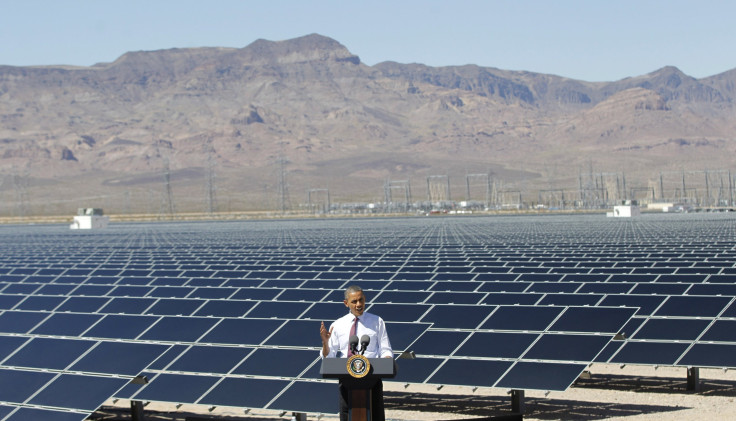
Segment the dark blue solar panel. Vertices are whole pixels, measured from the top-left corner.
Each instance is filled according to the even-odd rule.
[[[107,295],[114,297],[141,297],[149,293],[153,288],[146,286],[134,286],[122,285],[124,286],[119,286],[110,291]]]
[[[198,375],[166,374],[159,374],[153,378],[139,391],[132,398],[139,400],[159,401],[177,403],[186,403],[195,402],[219,380],[219,377],[214,377]]]
[[[160,356],[160,355],[170,347],[165,345],[146,343],[101,342],[71,367],[71,370],[94,373],[103,373],[135,376]]]
[[[500,387],[518,389],[541,390],[555,390],[562,391],[567,389],[579,376],[587,366],[586,364],[568,364],[533,362],[517,362],[506,375],[497,382],[496,387]]]
[[[551,282],[557,282],[561,280],[564,275],[559,274],[555,273],[527,273],[519,275],[518,280],[532,283]]]
[[[571,307],[566,309],[560,317],[550,328],[549,330],[571,332],[587,332],[594,333],[599,332],[618,333],[621,328],[631,317],[637,309],[627,308],[578,307]]]
[[[435,292],[428,298],[427,303],[440,304],[477,304],[485,297],[485,293],[459,292]]]
[[[225,279],[219,278],[209,278],[193,277],[187,284],[188,286],[195,287],[221,287],[225,281]]]
[[[544,297],[544,294],[530,293],[489,293],[481,302],[482,304],[491,305],[534,305]]]
[[[698,367],[711,367],[715,368],[726,367],[733,367],[736,363],[736,353],[733,353],[733,345],[696,343],[683,357],[678,363],[682,365]]]
[[[392,380],[397,382],[412,383],[424,383],[430,375],[444,362],[444,359],[436,358],[426,358],[422,356],[421,358],[411,359],[400,359],[396,360],[397,366],[396,376]],[[417,354],[422,355],[420,350],[419,350]]]
[[[495,332],[491,333],[483,332],[476,332],[456,351],[455,356],[462,356],[483,357],[504,358],[516,358],[523,354],[538,337],[538,334],[518,333],[505,333]]]
[[[532,283],[528,289],[529,292],[548,293],[573,293],[579,289],[581,285],[580,283],[557,282],[555,283]]]
[[[621,347],[626,343],[622,340],[611,340],[604,348],[600,353],[593,361],[594,362],[604,363],[609,361],[613,355],[617,353]]]
[[[728,306],[721,316],[724,317],[736,317],[736,301],[729,306]]]
[[[504,273],[510,269],[508,268],[504,271],[499,268],[493,268],[492,272],[486,273],[479,273],[474,280],[476,281],[497,282],[501,282],[506,283],[514,281],[519,277],[519,274]],[[480,270],[480,268],[475,268],[476,272]]]
[[[179,371],[226,374],[236,366],[249,354],[254,350],[251,348],[231,347],[193,346],[186,351],[175,361],[167,367],[168,370],[175,371]]]
[[[263,408],[282,390],[290,383],[286,380],[243,378],[225,378],[214,387],[213,389],[200,399],[199,404],[227,406],[251,408]]]
[[[211,300],[204,303],[200,308],[195,311],[194,316],[234,317],[242,317],[247,313],[255,306],[255,302],[248,301],[222,300]]]
[[[49,314],[20,311],[6,311],[0,315],[0,332],[9,333],[26,333],[49,316]]]
[[[262,301],[248,313],[248,317],[253,318],[271,318],[294,319],[298,318],[310,305],[310,303],[296,302],[268,302]]]
[[[436,305],[420,320],[424,323],[432,323],[434,328],[444,328],[473,329],[478,327],[495,308],[494,306],[478,306],[456,305]]]
[[[5,362],[6,365],[23,367],[55,369],[60,370],[65,369],[95,344],[95,342],[84,340],[61,339],[36,337],[23,347],[20,351],[9,358]],[[48,351],[53,349],[53,353]]]
[[[432,286],[433,282],[431,281],[422,281],[400,280],[399,281],[395,280],[384,289],[388,291],[392,290],[411,291],[426,291]],[[365,283],[361,282],[359,283],[361,286]]]
[[[327,413],[336,413],[338,410],[337,398],[330,399],[324,397],[337,396],[337,384],[331,383],[297,381],[290,386],[274,401],[268,406],[271,408],[294,412]]]
[[[453,360],[447,360],[445,364],[441,366],[439,370],[426,381],[429,383],[448,385],[463,385],[492,387],[503,374],[514,363],[506,361],[466,360],[455,359]]]
[[[476,290],[483,283],[474,281],[469,282],[459,281],[454,280],[452,281],[438,281],[433,284],[430,288],[431,291],[458,292],[471,292]]]
[[[92,285],[82,285],[75,289],[74,288],[73,294],[77,296],[102,296],[106,294],[114,288],[112,286]]]
[[[701,338],[702,341],[736,342],[736,320],[716,320],[713,324]]]
[[[564,307],[541,307],[519,306],[503,306],[498,308],[480,328],[483,329],[514,330],[523,331],[528,330],[535,331],[543,331],[554,321],[564,309]]]
[[[70,297],[55,310],[61,312],[96,312],[109,302],[111,298],[101,297]]]
[[[327,295],[329,291],[314,289],[310,289],[301,288],[297,289],[291,289],[285,290],[277,296],[277,300],[282,301],[296,301],[319,302]]]
[[[72,374],[62,374],[32,398],[29,402],[36,405],[42,405],[60,408],[66,407],[94,411],[106,400],[127,383],[127,379],[87,376]]]
[[[151,307],[146,310],[146,314],[159,315],[186,316],[191,315],[205,303],[205,300],[193,299],[158,299]]]
[[[379,315],[386,321],[411,322],[418,321],[420,318],[430,307],[429,305],[413,304],[371,304],[367,307],[369,312]],[[343,314],[347,313],[346,310]]]
[[[547,294],[536,304],[541,305],[574,306],[594,306],[601,301],[604,295],[590,294],[576,294],[554,293],[552,294]]]
[[[396,286],[395,282],[412,280],[421,281],[428,281],[434,277],[434,273],[429,270],[422,272],[414,272],[418,270],[417,268],[405,268],[397,271],[396,275],[393,279]]]
[[[239,374],[261,376],[271,376],[296,377],[304,371],[313,363],[320,358],[320,352],[316,350],[276,349],[259,348],[255,351],[241,364],[232,373]],[[275,361],[279,362],[276,364],[272,363]]]
[[[681,295],[692,285],[686,284],[656,283],[649,283],[647,284],[637,284],[631,291],[632,294],[638,294],[647,295],[651,294],[670,295]]]
[[[113,338],[128,339],[135,339],[144,331],[158,320],[159,316],[143,316],[121,315],[107,315],[88,331],[84,335],[88,337]]]
[[[145,310],[152,306],[156,300],[149,298],[114,298],[98,311],[102,313],[121,314],[143,314]]]
[[[469,332],[447,331],[426,331],[419,339],[413,343],[410,347],[416,354],[421,356],[430,355],[444,356],[451,355],[453,352],[470,334]]]
[[[67,297],[49,296],[28,296],[27,298],[16,305],[15,309],[19,310],[40,311],[52,311],[62,303]]]
[[[294,320],[289,320],[278,330],[273,333],[264,344],[275,346],[292,346],[296,347],[309,345],[313,343],[315,339],[319,340],[319,336],[320,322],[316,321]],[[327,323],[324,325],[329,329],[329,324]]]
[[[734,343],[730,318],[736,317],[733,301],[733,242],[723,242],[710,228],[723,227],[709,220],[708,229],[681,229],[679,216],[668,216],[666,229],[654,215],[639,221],[635,240],[606,222],[604,232],[590,216],[571,219],[548,217],[530,237],[526,218],[496,218],[491,225],[479,218],[444,220],[441,233],[418,219],[370,221],[311,221],[308,231],[296,221],[240,224],[171,224],[141,232],[131,223],[111,231],[85,234],[82,241],[49,227],[23,227],[24,234],[1,242],[0,274],[14,284],[0,284],[0,308],[26,308],[32,311],[0,313],[0,330],[66,335],[129,340],[140,337],[156,341],[193,342],[216,344],[257,346],[274,333],[268,344],[318,352],[316,329],[281,327],[287,319],[308,318],[307,326],[328,323],[346,313],[341,289],[350,282],[365,288],[371,311],[386,319],[395,351],[409,347],[419,355],[447,355],[469,337],[461,352],[482,355],[474,358],[503,358],[528,364],[530,359],[565,361],[589,358],[603,341],[620,330],[633,340],[609,342],[595,360],[625,363],[688,364],[710,367],[730,362],[726,350]],[[547,331],[519,354],[506,357],[491,356],[497,344],[475,340],[481,332],[470,332],[476,321],[496,334]],[[632,306],[622,314],[584,314],[555,322],[547,318],[548,305]],[[223,370],[197,367],[197,358],[181,356],[190,345],[173,345],[147,369],[162,370],[180,363],[184,370]],[[118,314],[196,315],[211,322],[187,331],[172,320],[172,329],[162,329],[159,322],[122,316]],[[442,360],[421,359],[408,361],[421,371],[414,378],[424,380]],[[491,309],[498,305],[540,309],[534,318],[500,308],[494,317],[484,313],[484,305]],[[557,388],[546,376],[551,374],[540,367],[541,378],[534,388]],[[87,364],[100,348],[114,341],[102,341],[80,359]],[[410,344],[428,327],[416,324],[417,319],[435,324],[414,345]],[[21,344],[10,340],[0,344],[10,354]],[[273,226],[282,234],[287,222],[289,235],[274,237]],[[524,375],[502,387],[523,385]],[[315,376],[317,365],[311,365],[304,376]],[[45,230],[44,235],[28,236],[28,230]],[[713,358],[699,345],[720,345],[709,350]],[[511,371],[523,374],[523,363]],[[166,298],[147,311],[156,301],[150,297]],[[117,370],[103,365],[93,370]],[[442,307],[454,308],[443,317]],[[106,318],[84,320],[80,315]],[[377,278],[346,281],[358,273],[357,278]],[[587,333],[560,335],[560,331]],[[683,298],[703,298],[694,303]],[[299,310],[293,304],[308,304]],[[235,275],[218,278],[217,273]]]
[[[600,306],[623,307],[629,307],[638,308],[636,315],[650,315],[659,307],[666,298],[665,296],[654,296],[632,295],[607,295],[599,304]]]
[[[636,339],[665,340],[686,340],[693,341],[697,339],[710,324],[710,320],[680,319],[648,319],[631,338]]]
[[[34,334],[64,336],[78,336],[87,330],[103,316],[99,315],[69,313],[55,313],[30,332]]]
[[[374,303],[422,303],[430,297],[431,293],[423,291],[381,291],[373,300]]]
[[[712,275],[708,277],[707,282],[708,283],[721,283],[732,284],[736,283],[736,275],[732,274],[728,275]]]
[[[600,335],[573,335],[551,334],[544,334],[539,339],[522,358],[529,359],[569,361],[578,361],[587,362],[592,361],[596,357],[612,338],[612,336]]]
[[[230,297],[231,299],[244,300],[271,300],[275,298],[282,290],[273,288],[256,288],[250,287],[248,288],[240,288],[234,295]]]
[[[23,337],[18,337],[0,336],[0,362],[13,352],[19,347],[29,340],[29,338]]]
[[[0,295],[0,310],[9,309],[13,308],[20,301],[25,297],[18,295],[16,296],[12,295]]]
[[[695,284],[690,286],[685,293],[685,295],[713,295],[736,296],[736,283],[731,285],[725,284]]]
[[[78,421],[85,416],[79,413],[41,408],[27,407],[20,407],[7,418],[3,418],[3,420],[8,421],[44,420],[45,421]],[[1,413],[0,416],[4,416]]]
[[[56,376],[55,373],[32,371],[28,371],[5,369],[0,368],[0,401],[23,403],[40,388]]]
[[[670,296],[654,314],[658,316],[668,316],[713,317],[718,316],[731,301],[731,297],[708,297],[686,296]]]
[[[666,365],[674,365],[681,355],[688,347],[688,343],[672,343],[650,342],[627,342],[620,350],[610,361],[614,363],[648,364],[653,365],[659,364]]]
[[[408,346],[426,331],[430,326],[429,324],[421,323],[410,323],[386,322],[386,329],[394,352],[406,350]]]
[[[684,283],[702,283],[706,279],[707,275],[697,275],[693,274],[687,275],[680,275],[668,273],[664,273],[659,276],[655,282],[660,283],[658,282],[677,283],[679,282]]]
[[[325,302],[321,303],[316,303],[309,307],[309,308],[301,317],[301,319],[309,319],[323,321],[327,324],[343,316],[347,313],[347,308],[343,305],[332,302]]]
[[[218,322],[212,318],[188,317],[163,317],[140,337],[140,339],[147,340],[194,342]]]
[[[39,289],[39,284],[11,284],[3,289],[3,293],[8,294],[31,294],[35,291]]]

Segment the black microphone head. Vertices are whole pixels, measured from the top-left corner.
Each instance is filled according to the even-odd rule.
[[[361,338],[361,354],[365,354],[364,353],[367,349],[368,346],[370,342],[370,337],[367,335],[363,335]]]
[[[349,346],[350,348],[354,353],[357,348],[359,340],[358,339],[357,335],[351,335],[349,338]]]

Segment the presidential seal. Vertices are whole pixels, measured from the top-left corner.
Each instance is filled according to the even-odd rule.
[[[350,375],[355,378],[361,378],[367,375],[369,371],[370,367],[370,363],[368,359],[362,355],[356,354],[347,359],[347,370]]]

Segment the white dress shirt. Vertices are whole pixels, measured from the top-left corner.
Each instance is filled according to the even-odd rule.
[[[368,358],[387,357],[393,357],[393,353],[384,322],[380,317],[370,313],[364,312],[359,318],[355,334],[359,339],[364,335],[370,336],[370,342],[363,355]],[[350,331],[355,317],[351,312],[331,324],[330,328],[332,331],[329,341],[329,352],[326,358],[332,358],[336,357],[347,358],[349,347],[349,343]]]

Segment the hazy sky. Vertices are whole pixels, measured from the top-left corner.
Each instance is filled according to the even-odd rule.
[[[733,52],[736,39],[736,0],[540,0],[536,1],[426,0],[317,1],[173,0],[0,0],[0,65],[91,64],[112,61],[129,51],[208,46],[243,47],[260,38],[277,41],[317,33],[334,38],[369,65],[388,60],[404,63],[421,63],[433,66],[473,64],[509,70],[523,70],[553,74],[589,81],[611,81],[644,74],[672,64],[693,77],[706,77],[736,68],[736,56]]]

